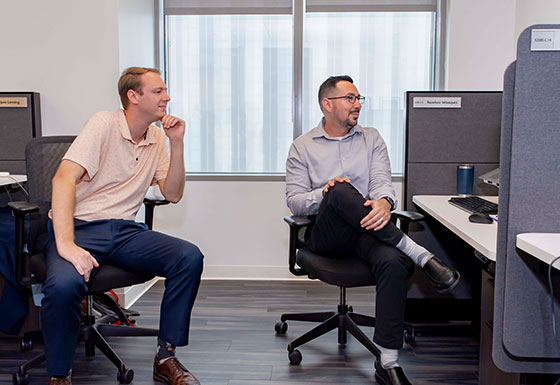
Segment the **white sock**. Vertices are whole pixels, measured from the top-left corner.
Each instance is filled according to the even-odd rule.
[[[395,247],[401,251],[410,258],[413,262],[421,267],[423,267],[428,260],[435,256],[426,249],[415,242],[404,233],[403,236],[399,242]]]
[[[381,364],[384,369],[388,369],[400,366],[398,362],[398,349],[389,349],[381,346],[374,342],[374,345],[379,349],[381,353],[380,358]]]

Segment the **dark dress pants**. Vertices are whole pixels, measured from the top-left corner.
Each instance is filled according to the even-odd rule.
[[[356,256],[362,259],[370,265],[376,282],[376,326],[373,340],[378,344],[386,348],[397,349],[402,348],[405,306],[407,289],[407,280],[411,263],[410,259],[405,256],[395,247],[404,235],[391,221],[379,231],[361,229],[360,220],[371,211],[370,207],[363,206],[365,199],[350,183],[336,183],[325,195],[314,223],[307,237],[307,242],[310,248],[316,253],[335,258],[339,258],[347,256]]]
[[[75,241],[77,245],[89,251],[100,264],[110,264],[135,272],[165,277],[165,290],[161,305],[159,337],[165,341],[177,346],[187,345],[191,312],[199,286],[203,265],[203,256],[197,246],[186,241],[157,232],[149,230],[145,224],[124,220],[103,220],[87,222],[75,220]],[[41,317],[47,364],[47,371],[52,375],[66,375],[72,366],[79,334],[81,318],[81,302],[87,293],[87,284],[71,263],[60,257],[56,249],[51,221],[49,221],[49,236],[45,248],[47,267],[47,278],[43,286],[44,298],[42,302]],[[97,269],[93,269],[91,277],[94,277]]]

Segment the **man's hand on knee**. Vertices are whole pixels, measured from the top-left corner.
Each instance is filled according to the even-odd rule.
[[[61,245],[57,245],[57,249],[60,256],[69,262],[73,264],[78,273],[84,277],[85,282],[89,281],[91,271],[95,267],[99,267],[97,260],[86,250],[78,246],[74,242]]]
[[[323,196],[328,192],[329,188],[334,187],[334,186],[336,182],[341,183],[350,183],[350,180],[346,177],[336,177],[332,180],[328,181],[326,185],[324,187],[322,193]]]
[[[388,223],[391,217],[391,206],[385,198],[380,200],[366,200],[363,206],[371,207],[371,210],[360,222],[361,227],[367,230],[379,231],[381,229]]]

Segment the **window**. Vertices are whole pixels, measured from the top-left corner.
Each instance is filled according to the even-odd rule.
[[[241,7],[232,7],[230,0],[165,0],[165,24],[166,78],[171,98],[170,113],[186,118],[185,160],[188,173],[228,174],[267,174],[284,173],[286,155],[294,136],[317,125],[321,116],[317,100],[318,86],[330,75],[347,74],[352,76],[361,94],[367,97],[360,116],[360,125],[377,127],[388,145],[394,174],[402,174],[404,138],[403,110],[404,92],[408,90],[432,90],[434,72],[435,13],[430,0],[401,0],[406,3],[425,3],[429,6],[414,7],[406,4],[395,12],[387,12],[387,6],[366,7],[363,3],[383,3],[383,0],[346,0],[343,13],[336,6],[337,0],[308,0],[306,13],[300,0],[295,1],[296,8],[292,12],[292,1],[244,0]],[[294,111],[301,111],[301,116],[294,117]]]
[[[185,145],[185,161],[188,172],[211,173],[270,173],[283,172],[287,151],[293,139],[292,116],[292,50],[291,17],[287,15],[190,15],[168,17],[168,65],[167,80],[171,97],[170,112],[187,119],[187,131]]]
[[[376,127],[386,142],[391,160],[393,174],[403,174],[404,142],[404,93],[408,90],[432,90],[434,13],[430,12],[380,12],[360,13],[345,13],[307,13],[305,17],[303,55],[303,110],[302,128],[304,133],[318,124],[322,116],[318,103],[317,94],[319,86],[328,76],[346,74],[351,76],[361,95],[367,96],[360,114],[359,123],[363,126]]]

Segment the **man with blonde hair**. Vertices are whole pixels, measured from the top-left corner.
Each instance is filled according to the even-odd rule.
[[[134,221],[149,186],[157,184],[166,199],[176,204],[182,198],[185,182],[185,172],[183,156],[185,123],[182,119],[166,114],[166,110],[170,97],[157,69],[132,67],[123,72],[118,84],[123,109],[112,112],[99,112],[90,118],[63,158],[52,183],[52,207],[48,238],[45,248],[47,267],[47,278],[43,287],[42,321],[48,372],[51,376],[49,385],[71,385],[71,371],[80,325],[80,303],[87,291],[87,284],[100,264],[110,264],[132,271],[166,278],[164,295],[162,300],[157,351],[154,361],[154,379],[170,384],[199,384],[198,380],[175,358],[175,347],[187,345],[191,312],[200,282],[204,258],[197,246],[186,241],[149,230],[146,225]],[[152,123],[161,121],[162,129]]]

